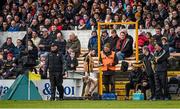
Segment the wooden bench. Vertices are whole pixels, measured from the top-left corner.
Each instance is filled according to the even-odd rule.
[[[170,53],[170,56],[176,57],[180,57],[180,53]]]

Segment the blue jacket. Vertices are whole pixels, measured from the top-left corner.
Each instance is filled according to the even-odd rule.
[[[93,49],[97,50],[98,45],[97,42],[98,41],[97,36],[92,36],[89,40],[88,45],[88,49]]]
[[[18,26],[14,27],[11,26],[8,30],[8,31],[12,32],[19,31],[19,27]]]

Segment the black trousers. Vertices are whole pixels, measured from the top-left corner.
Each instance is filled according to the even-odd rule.
[[[148,78],[149,87],[151,91],[151,98],[152,100],[155,96],[155,82],[154,75],[152,75],[149,77]]]
[[[164,99],[168,97],[168,93],[167,80],[167,71],[163,71],[165,72],[156,72],[155,75],[155,84],[156,88],[155,93],[156,91],[155,96],[156,94],[156,99]]]
[[[110,93],[115,93],[115,82],[114,75],[103,75],[103,84],[105,88],[105,92],[104,90],[105,93],[109,93],[112,92]],[[111,90],[110,88],[111,85]]]
[[[53,74],[55,75],[50,75],[50,79],[51,89],[51,99],[54,100],[55,100],[56,88],[56,86],[59,93],[59,98],[62,99],[63,99],[64,89],[62,83],[63,85],[63,76],[60,74]],[[52,74],[51,71],[50,74]]]

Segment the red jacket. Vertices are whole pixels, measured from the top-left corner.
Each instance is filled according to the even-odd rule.
[[[147,43],[149,42],[147,37],[143,35],[139,35],[138,38],[138,46],[142,47]]]

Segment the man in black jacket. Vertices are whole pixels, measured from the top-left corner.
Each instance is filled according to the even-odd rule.
[[[149,85],[147,81],[146,75],[142,70],[142,65],[144,65],[140,62],[136,63],[134,63],[132,64],[133,68],[132,72],[129,74],[129,80],[130,82],[125,85],[126,94],[125,99],[126,100],[130,99],[129,98],[129,93],[131,89],[135,89],[135,91],[139,90],[140,89],[143,94],[144,92],[144,96],[146,100],[146,93],[145,93],[148,88],[149,90]]]
[[[152,36],[154,37],[152,38],[154,38],[156,42],[161,42],[161,39],[163,36],[161,32],[162,32],[162,29],[158,27],[157,26],[155,30],[156,34]]]
[[[156,99],[163,99],[167,100],[168,98],[167,82],[167,66],[169,54],[169,52],[163,49],[162,46],[163,46],[162,43],[157,43],[155,47],[156,50],[154,55],[155,59],[156,66],[155,67],[155,77],[156,93]]]
[[[153,56],[154,55],[150,54],[150,52],[147,46],[144,46],[142,50],[143,50],[143,52],[144,56],[143,61],[145,72],[147,76],[148,81],[151,91],[151,98],[149,99],[154,99],[155,95],[155,87],[154,72],[152,66]]]
[[[42,54],[48,54],[50,50],[50,45],[52,42],[52,38],[49,36],[48,31],[45,27],[42,31],[43,31],[43,35],[40,41],[38,46],[39,48],[39,56]]]
[[[58,49],[58,45],[57,45],[53,43],[51,46],[51,51],[48,55],[46,63],[46,71],[45,69],[46,73],[49,68],[49,75],[51,87],[51,96],[50,100],[55,100],[55,96],[56,88],[56,86],[59,93],[59,100],[63,100],[64,89],[62,84],[63,82],[63,80],[64,68],[65,70],[64,65],[63,57],[60,53],[59,55]]]

